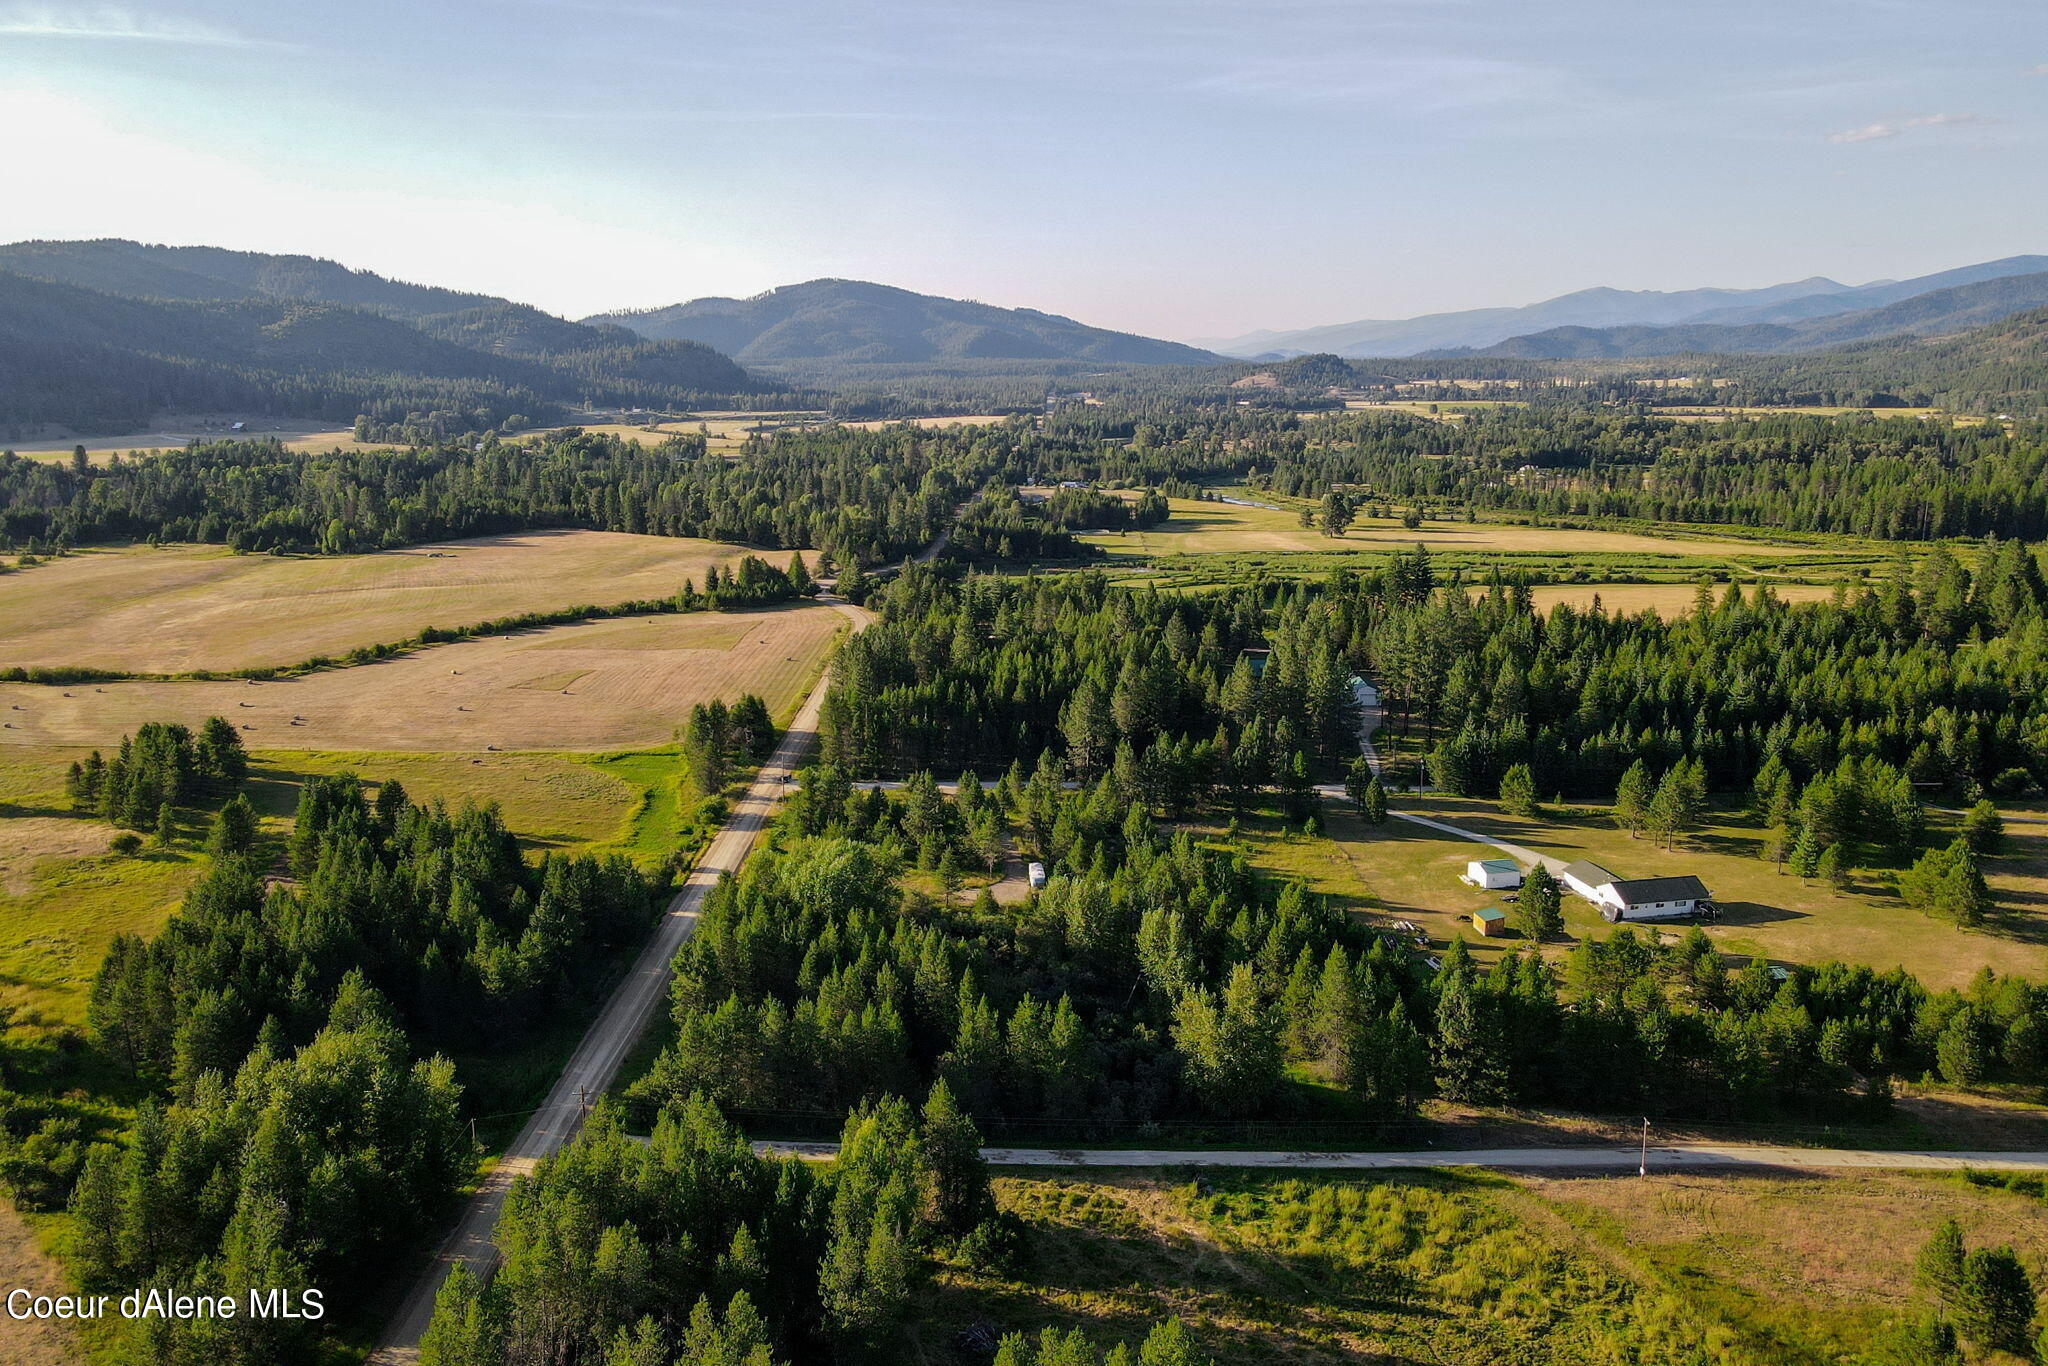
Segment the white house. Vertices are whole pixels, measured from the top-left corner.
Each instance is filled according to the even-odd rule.
[[[1497,858],[1469,861],[1466,867],[1465,880],[1477,887],[1484,889],[1511,889],[1520,887],[1524,881],[1521,867],[1512,859]]]
[[[1618,881],[1615,874],[1588,860],[1579,860],[1567,866],[1561,874],[1561,879],[1566,888],[1583,898],[1597,904],[1601,902],[1600,888]]]
[[[1598,865],[1583,860],[1567,866],[1561,878],[1570,889],[1595,905],[1609,922],[1676,919],[1713,912],[1710,892],[1697,877],[1690,875],[1641,879],[1620,879]]]

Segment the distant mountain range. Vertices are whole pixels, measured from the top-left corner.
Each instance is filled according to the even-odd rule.
[[[467,430],[518,414],[539,422],[576,405],[685,406],[705,398],[756,392],[761,386],[730,358],[693,341],[649,340],[623,328],[579,324],[506,299],[403,283],[313,258],[99,240],[0,245],[0,424],[55,423],[91,431],[139,427],[162,409],[240,409],[349,422],[366,412],[402,422],[411,411],[443,414],[433,425]]]
[[[824,279],[778,288],[746,299],[704,298],[652,310],[595,315],[584,322],[622,326],[651,339],[695,341],[710,345],[750,366],[775,368],[826,362],[869,365],[963,361],[1033,361],[1075,359],[1114,364],[1213,364],[1223,358],[1191,346],[1092,327],[1060,315],[921,294],[891,286],[840,279]]]
[[[1003,376],[1023,392],[1111,366],[1224,367],[1220,383],[1244,366],[1208,349],[1098,328],[1056,314],[932,296],[872,283],[826,278],[744,299],[714,298],[572,321],[505,298],[402,282],[312,257],[104,240],[0,245],[0,440],[51,424],[91,433],[136,430],[162,411],[245,411],[352,423],[362,415],[380,432],[415,438],[566,419],[577,408],[632,407],[681,410],[767,391],[751,369],[777,378],[777,389],[853,388],[910,374],[959,383]],[[1820,277],[1754,290],[1703,289],[1669,293],[1590,289],[1522,308],[1479,310],[1240,337],[1216,346],[1269,359],[1347,369],[1332,356],[1461,366],[1717,355],[1737,360],[1787,358],[1789,383],[1883,390],[1893,371],[1929,392],[1946,392],[1925,348],[1994,325],[1989,349],[1956,351],[1975,402],[1997,404],[2024,388],[2011,372],[2038,328],[2000,333],[1995,324],[2048,304],[2048,256],[2020,256],[1906,280],[1851,287]],[[1191,370],[1174,383],[1208,382]]]
[[[2048,301],[2048,278],[2018,279],[2048,276],[2048,256],[2019,256],[1905,280],[1848,286],[1822,276],[1753,290],[1709,289],[1670,292],[1587,289],[1519,308],[1495,308],[1433,314],[1402,320],[1371,320],[1284,332],[1266,331],[1196,343],[1226,355],[1264,360],[1322,352],[1354,357],[1473,354],[1557,358],[1576,356],[1644,356],[1694,351],[1767,352],[1810,349],[1887,335],[1935,335],[1972,328]]]

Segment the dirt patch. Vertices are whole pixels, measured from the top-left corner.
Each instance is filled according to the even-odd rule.
[[[0,1198],[0,1296],[20,1287],[38,1294],[63,1294],[72,1291],[55,1262],[41,1250],[34,1231],[6,1200]],[[74,1335],[60,1322],[16,1319],[0,1313],[0,1366],[80,1366],[84,1359]]]
[[[36,869],[46,860],[72,861],[105,853],[115,832],[111,827],[77,818],[34,816],[12,816],[0,822],[0,891],[10,896],[25,896],[32,888]]]

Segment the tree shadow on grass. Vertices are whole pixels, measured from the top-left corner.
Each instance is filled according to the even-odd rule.
[[[1748,901],[1725,901],[1717,900],[1715,904],[1720,908],[1721,914],[1718,923],[1723,926],[1746,926],[1809,918],[1810,913]]]
[[[971,1272],[945,1276],[918,1316],[922,1360],[985,1364],[990,1354],[967,1340],[1020,1331],[1033,1338],[1044,1328],[1080,1329],[1101,1347],[1121,1340],[1137,1346],[1157,1322],[1176,1316],[1189,1324],[1203,1352],[1218,1362],[1304,1366],[1369,1363],[1397,1366],[1437,1366],[1443,1359],[1430,1345],[1451,1341],[1474,1346],[1468,1326],[1436,1306],[1406,1295],[1404,1279],[1317,1255],[1235,1246],[1204,1236],[1197,1217],[1175,1204],[1167,1216],[1149,1221],[1114,1198],[1098,1203],[1086,1195],[1104,1184],[1047,1173],[1019,1177],[1027,1229],[1015,1264],[994,1275]],[[1211,1175],[1220,1187],[1233,1182]]]

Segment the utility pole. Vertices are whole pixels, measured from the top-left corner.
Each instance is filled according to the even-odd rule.
[[[588,1106],[587,1097],[587,1086],[579,1083],[579,1123],[587,1117]]]
[[[1642,1121],[1641,1142],[1641,1147],[1639,1159],[1639,1176],[1647,1177],[1647,1142],[1649,1134],[1650,1123],[1646,1116]]]

